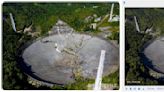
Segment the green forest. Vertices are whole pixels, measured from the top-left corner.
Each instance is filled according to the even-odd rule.
[[[18,33],[14,32],[11,25],[9,13],[13,13],[14,19],[16,23],[17,30],[22,30],[32,24],[32,30],[35,31],[40,32],[39,36],[43,36],[47,34],[47,33],[57,21],[59,18],[67,23],[77,31],[80,32],[84,32],[88,24],[87,25],[84,21],[85,17],[95,14],[98,16],[105,16],[108,12],[109,14],[111,5],[110,3],[3,3],[3,17],[2,15],[3,21],[3,56],[3,80],[2,85],[3,83],[3,89],[8,89],[6,90],[15,89],[56,89],[60,90],[67,89],[87,89],[87,84],[90,83],[94,83],[94,80],[92,79],[77,78],[76,80],[77,82],[72,84],[64,85],[55,85],[52,87],[43,86],[37,87],[30,85],[27,80],[28,76],[21,71],[20,67],[17,63],[17,56],[19,48],[24,45],[28,41],[36,39],[36,37],[32,37],[28,35],[22,33]],[[119,70],[115,73],[110,75],[111,76],[107,76],[102,80],[106,83],[111,83],[116,82],[118,85]],[[117,2],[115,5],[114,15],[115,14],[119,15],[119,5]],[[119,35],[115,33],[114,32],[114,36],[113,39],[117,39],[118,41]],[[102,8],[92,8],[94,6],[98,6]],[[107,78],[113,78],[113,80],[107,80]],[[120,24],[116,24],[117,26]],[[115,37],[116,34],[117,37]]]
[[[84,19],[88,16],[95,14],[98,16],[103,16],[110,12],[110,10],[111,4],[107,3],[4,3],[3,6],[3,13],[5,17],[5,14],[7,18],[8,14],[8,13],[12,13],[16,21],[17,29],[22,29],[26,26],[30,25],[31,23],[34,25],[34,29],[36,30],[40,30],[42,34],[46,33],[47,31],[51,29],[58,19],[60,19],[64,21],[70,25],[76,30],[79,31],[83,31],[84,29],[87,25],[84,21]],[[120,5],[116,3],[115,5],[114,14],[120,15],[119,14],[119,10],[117,7]],[[94,6],[98,6],[102,8],[92,8]]]
[[[152,26],[153,26],[153,30],[157,32],[158,32],[159,35],[163,35],[164,33],[164,29],[163,31],[164,27],[163,25],[164,23],[164,19],[163,15],[164,15],[163,9],[157,8],[148,8],[150,9],[144,8],[146,9],[141,8],[135,9],[137,8],[132,8],[130,9],[126,9],[126,14],[127,18],[129,16],[134,17],[132,16],[136,16],[139,22],[140,29],[141,31],[145,31],[146,29],[151,27]]]
[[[157,78],[155,78],[150,75],[150,71],[142,62],[142,60],[140,56],[141,51],[145,43],[154,38],[160,35],[163,35],[164,31],[163,28],[164,26],[162,25],[164,22],[164,13],[162,9],[135,9],[131,8],[133,9],[126,9],[126,20],[127,20],[125,24],[126,35],[125,36],[125,51],[126,49],[125,54],[125,69],[126,85],[155,85],[157,84],[162,85],[164,82],[161,80]],[[151,27],[152,25],[153,27],[153,32],[158,34],[152,36],[152,35],[144,33],[144,32],[146,29]],[[142,33],[137,32],[136,27],[133,16],[136,16],[138,20],[141,32]]]

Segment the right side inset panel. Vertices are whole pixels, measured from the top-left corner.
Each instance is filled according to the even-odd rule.
[[[125,19],[126,17],[125,24],[125,41],[125,85],[163,85],[164,83],[164,9],[160,8],[126,8],[125,11]]]

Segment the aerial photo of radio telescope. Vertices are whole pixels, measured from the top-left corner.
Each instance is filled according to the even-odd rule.
[[[82,3],[69,2],[69,3],[63,2],[65,3],[48,3],[44,2],[40,3],[36,2],[26,3],[9,3],[5,2],[7,3],[3,3],[3,68],[3,89],[40,89],[63,90],[112,90],[119,89],[119,4],[116,2]]]

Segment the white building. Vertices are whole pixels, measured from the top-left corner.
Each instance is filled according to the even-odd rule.
[[[96,23],[92,23],[90,26],[90,28],[95,29],[97,28],[97,24]]]
[[[111,18],[113,19],[109,19],[108,22],[118,22],[120,18],[118,15],[116,15]]]
[[[153,28],[152,26],[151,28],[147,28],[145,32],[145,33],[149,33],[152,32]]]
[[[94,21],[94,22],[98,22],[101,21],[101,17],[97,17],[99,18],[95,18]]]

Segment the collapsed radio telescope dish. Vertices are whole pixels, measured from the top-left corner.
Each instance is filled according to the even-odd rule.
[[[66,84],[75,82],[75,77],[77,76],[81,76],[85,78],[93,78],[95,79],[98,67],[100,55],[102,49],[106,51],[104,66],[103,76],[104,76],[116,71],[118,68],[119,55],[119,51],[118,48],[108,41],[105,40],[97,37],[93,37],[89,35],[76,33],[65,32],[58,34],[54,34],[40,39],[35,41],[29,46],[25,48],[22,54],[23,63],[21,63],[23,68],[22,68],[25,72],[27,74],[34,78],[45,82],[61,84]],[[58,28],[64,30],[65,27],[68,31],[68,26],[67,28],[65,24]],[[54,30],[58,30],[55,28],[54,26]]]
[[[160,37],[156,39],[147,46],[144,50],[145,57],[148,59],[144,61],[149,67],[156,71],[160,73],[163,73],[164,75],[164,37]]]

